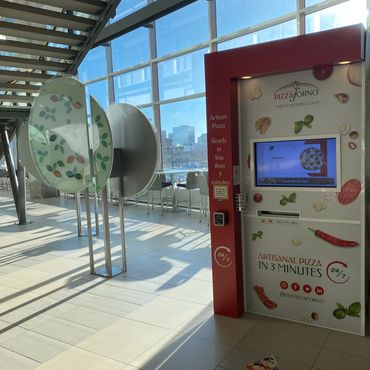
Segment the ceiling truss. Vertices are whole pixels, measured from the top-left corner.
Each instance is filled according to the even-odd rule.
[[[71,74],[76,74],[78,66],[88,51],[93,45],[98,35],[107,23],[108,19],[114,15],[119,0],[0,0],[0,121],[12,109],[28,111],[38,93],[42,83],[56,75]]]

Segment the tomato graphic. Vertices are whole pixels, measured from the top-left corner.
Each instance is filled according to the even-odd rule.
[[[68,163],[72,163],[75,159],[75,157],[71,155],[69,157],[68,155],[67,162]]]
[[[297,283],[292,283],[291,287],[293,291],[299,291],[300,287],[301,286]]]
[[[82,104],[78,102],[74,102],[73,105],[74,108],[77,109],[81,109],[82,108]]]
[[[280,287],[283,289],[287,289],[289,285],[288,284],[286,281],[281,281],[280,283]]]
[[[254,201],[257,203],[261,202],[263,200],[263,196],[259,193],[255,193],[253,197]]]
[[[315,288],[315,293],[318,295],[323,295],[324,293],[324,289],[322,287],[318,286],[316,287]]]
[[[59,172],[61,171],[56,170],[52,172],[54,173],[53,174],[57,177],[61,177],[63,175]]]
[[[306,284],[303,286],[303,291],[306,293],[311,293],[312,289],[312,287],[310,285]]]
[[[81,163],[85,163],[85,161],[83,157],[81,156],[76,156],[76,158],[77,162]]]

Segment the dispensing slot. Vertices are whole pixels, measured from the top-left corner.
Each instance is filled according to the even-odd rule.
[[[299,219],[300,217],[300,213],[298,212],[287,212],[264,210],[258,210],[258,211],[257,215],[261,217],[277,217],[282,218]]]

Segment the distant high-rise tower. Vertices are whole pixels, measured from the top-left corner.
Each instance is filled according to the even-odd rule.
[[[173,143],[174,145],[178,144],[187,145],[191,145],[195,143],[195,130],[194,126],[186,125],[182,125],[173,128]]]

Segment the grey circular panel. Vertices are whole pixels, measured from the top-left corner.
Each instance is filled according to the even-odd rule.
[[[29,141],[28,126],[28,122],[24,122],[20,127],[18,132],[17,143],[17,149],[18,157],[20,161],[25,168],[27,172],[39,181],[43,183],[43,178],[39,176],[38,172],[36,168],[31,154]]]
[[[113,104],[108,107],[107,116],[111,127],[114,149],[118,148],[122,150],[122,161],[121,165],[123,180],[123,196],[133,196],[138,194],[145,190],[150,183],[155,171],[158,166],[158,146],[155,131],[148,120],[143,113],[133,106],[128,104]]]

